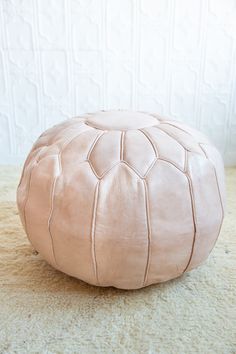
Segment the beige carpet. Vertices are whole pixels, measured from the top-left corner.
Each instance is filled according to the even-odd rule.
[[[33,250],[28,241],[21,226],[15,203],[15,191],[19,176],[19,169],[10,167],[0,168],[0,353],[157,353],[190,354],[195,353],[208,354],[221,354],[236,353],[236,169],[227,169],[228,210],[221,234],[216,246],[209,259],[203,266],[173,281],[134,291],[123,291],[110,288],[96,288],[58,272],[45,263]]]

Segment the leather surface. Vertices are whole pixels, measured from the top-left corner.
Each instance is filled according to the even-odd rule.
[[[53,127],[42,134],[35,143],[25,163],[17,194],[17,199],[21,220],[29,239],[37,251],[52,265],[62,271],[94,285],[111,286],[126,289],[134,289],[175,278],[199,265],[207,258],[215,243],[219,234],[223,220],[225,200],[224,169],[221,157],[217,150],[203,134],[183,124],[154,115],[138,112],[116,111],[94,113],[71,119]]]

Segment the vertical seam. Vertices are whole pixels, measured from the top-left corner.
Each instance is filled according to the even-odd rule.
[[[55,253],[54,243],[51,231],[51,223],[54,207],[55,193],[56,185],[58,178],[62,172],[61,157],[61,153],[57,155],[59,170],[60,170],[58,175],[54,178],[52,190],[51,195],[51,207],[49,216],[48,221],[48,230],[50,235],[52,246],[52,250],[55,263],[57,266],[57,263]]]
[[[124,137],[125,133],[123,130],[121,133],[120,148],[120,160],[123,161],[124,159]]]
[[[193,255],[196,240],[197,230],[196,217],[195,202],[194,193],[193,191],[192,180],[187,170],[185,173],[186,178],[187,177],[189,188],[190,195],[191,201],[192,216],[193,222],[194,232],[192,244],[190,255],[189,259],[186,266],[183,271],[184,274],[187,270],[191,262]],[[186,153],[186,167],[188,163],[188,156]]]
[[[220,202],[221,206],[221,220],[219,228],[218,234],[214,243],[213,248],[216,243],[220,234],[221,228],[223,223],[224,215],[224,210],[223,203],[219,186],[218,178],[217,176],[216,169],[213,163],[209,158],[206,152],[202,146],[200,142],[199,145],[199,146],[203,152],[206,158],[211,164],[213,167],[215,177],[216,181],[217,188]]]
[[[25,230],[28,237],[29,237],[27,230],[26,223],[26,215],[25,211],[29,196],[31,180],[32,173],[34,168],[38,163],[38,161],[37,160],[40,155],[40,154],[44,148],[43,146],[38,152],[35,157],[33,162],[32,163],[32,167],[30,171],[29,180],[27,184],[28,186],[27,190],[27,194],[25,200],[23,208],[23,217],[25,226]],[[27,159],[26,161],[23,170],[22,175],[18,188],[20,188],[21,183],[23,179],[23,174],[25,174],[25,170],[27,166],[26,165]]]
[[[147,258],[144,275],[143,286],[145,286],[147,282],[148,278],[148,274],[150,265],[150,260],[151,236],[151,229],[150,218],[149,203],[149,199],[148,192],[147,183],[144,179],[143,182],[145,193],[145,199],[146,217],[147,222],[148,240],[148,247]]]
[[[27,195],[24,203],[23,210],[23,216],[25,227],[25,231],[30,241],[30,236],[27,230],[26,212],[25,212],[29,197],[32,173],[34,168],[38,163],[37,159],[39,158],[40,154],[44,148],[45,148],[49,145],[44,145],[46,146],[41,147],[39,151],[34,158],[34,162],[32,163],[32,167],[30,172],[28,184]],[[56,182],[59,176],[58,174],[54,179],[51,197],[51,206],[48,221],[48,229],[50,236],[52,244],[53,255],[55,263],[57,264],[55,256],[54,244],[53,239],[50,228],[51,228],[51,222],[53,214],[53,210],[54,198],[55,192]],[[74,140],[84,132],[79,132],[77,135],[70,139],[69,140],[67,139],[63,145],[60,151],[56,156],[58,157],[59,167],[60,165],[60,171],[62,171],[61,159],[61,155],[63,151],[63,149],[67,146]],[[24,171],[22,172],[25,172],[26,165],[24,167]]]
[[[93,264],[94,272],[97,284],[98,285],[99,285],[98,274],[97,264],[96,255],[95,232],[96,234],[96,220],[97,212],[98,198],[100,182],[99,180],[96,186],[94,197],[93,213],[92,218],[91,237],[91,251]]]
[[[56,185],[57,181],[60,176],[62,172],[62,164],[61,157],[64,150],[67,146],[68,146],[84,132],[79,132],[77,135],[72,138],[66,140],[62,146],[60,151],[57,155],[58,160],[59,172],[57,176],[55,176],[53,183],[52,191],[51,196],[51,207],[49,216],[48,221],[48,231],[51,239],[53,255],[54,259],[56,265],[58,265],[56,260],[54,243],[52,234],[51,229],[51,225],[53,216],[54,208],[55,193]]]
[[[201,143],[199,143],[199,146],[203,152],[207,160],[212,164],[214,171],[217,187],[220,201],[222,212],[222,220],[224,217],[224,211],[223,202],[221,196],[219,185],[218,177],[217,176],[216,169],[213,163],[209,158]]]
[[[37,163],[35,160],[32,165],[32,167],[30,173],[28,184],[27,193],[24,204],[23,209],[23,217],[24,221],[25,231],[29,239],[30,239],[27,229],[26,214],[26,207],[28,202],[30,190],[31,182],[32,173],[34,168],[37,164]]]

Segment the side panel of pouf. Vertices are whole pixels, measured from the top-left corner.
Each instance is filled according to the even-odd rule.
[[[122,288],[129,289],[142,287],[144,282],[148,256],[148,233],[146,209],[145,190],[142,180],[125,164],[121,163],[113,168],[100,182],[97,199],[96,218],[96,224],[94,232],[95,252],[96,256],[98,281],[100,285],[106,286],[110,285]]]
[[[39,253],[51,264],[55,266],[53,243],[48,225],[50,220],[53,205],[52,204],[52,200],[54,192],[55,181],[60,171],[57,155],[52,155],[44,158],[37,163],[34,166],[29,177],[29,189],[27,199],[25,205],[25,224],[27,234],[32,244]]]
[[[97,284],[96,280],[92,250],[92,222],[95,196],[98,180],[92,170],[87,158],[90,151],[97,138],[101,133],[95,130],[91,130],[78,136],[75,140],[64,149],[61,155],[61,173],[57,180],[54,198],[54,205],[52,218],[50,228],[54,244],[56,260],[58,267],[65,272],[76,277],[92,284]]]
[[[147,284],[158,282],[162,282],[180,275],[184,272],[190,259],[192,246],[194,235],[194,227],[191,197],[188,180],[184,173],[168,162],[158,160],[147,176],[148,197],[149,201],[151,234],[150,263],[148,274]]]
[[[221,203],[221,200],[217,183],[215,170],[213,164],[206,158],[197,154],[189,153],[188,166],[188,172],[191,180],[194,203],[194,215],[196,226],[196,233],[193,248],[193,252],[190,264],[189,263],[188,271],[205,261],[214,246],[215,243],[219,234],[223,218]]]

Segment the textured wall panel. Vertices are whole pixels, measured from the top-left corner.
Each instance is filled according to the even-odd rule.
[[[222,153],[227,164],[236,164],[236,0],[120,0],[0,0],[0,163],[19,163],[24,159],[34,140],[46,128],[72,116],[103,109],[127,109],[155,111],[197,127],[210,136]]]

